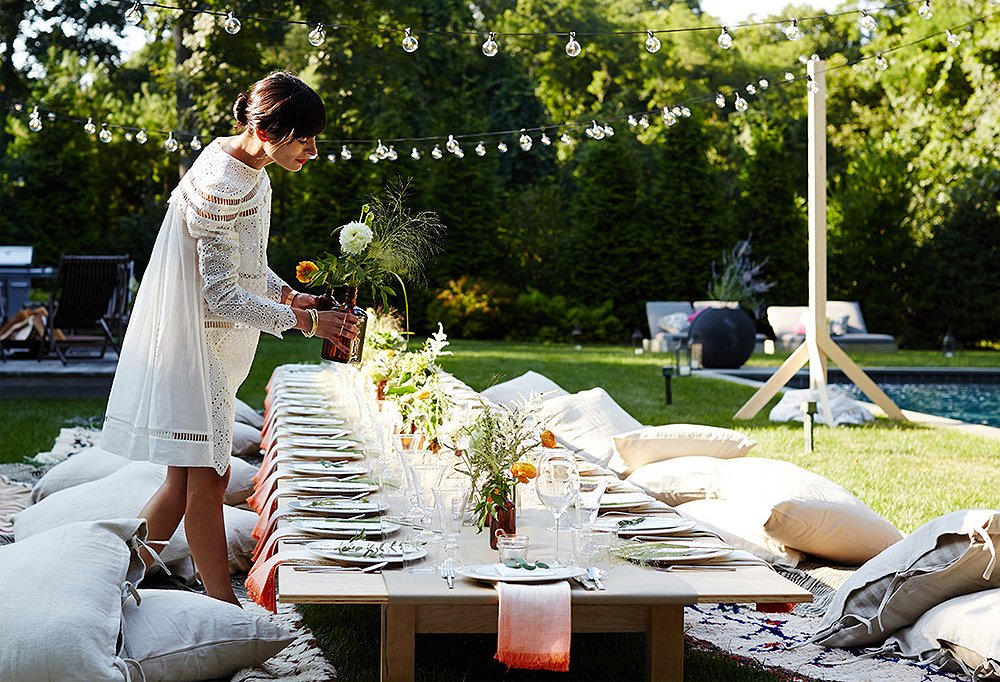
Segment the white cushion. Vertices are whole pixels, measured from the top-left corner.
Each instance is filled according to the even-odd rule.
[[[45,531],[73,522],[135,517],[164,480],[166,472],[165,467],[149,462],[133,462],[107,477],[57,492],[13,516],[15,540],[19,541]],[[230,571],[235,573],[248,568],[255,542],[250,535],[259,515],[251,511],[224,506],[224,514],[229,552]],[[169,567],[181,563],[187,563],[190,553],[182,521],[180,526],[160,553],[161,558]]]
[[[264,618],[255,616],[237,606],[196,593],[174,590],[142,590],[140,604],[129,603],[124,607],[125,633],[124,654],[138,663],[147,682],[187,682],[230,677],[241,669],[258,665],[284,649],[294,638],[286,629]]]
[[[1000,589],[991,589],[956,597],[934,607],[921,616],[913,625],[898,631],[887,640],[883,650],[896,655],[917,659],[959,674],[966,671],[975,671],[976,679],[1000,678]]]
[[[142,562],[127,544],[132,537],[145,537],[145,523],[138,518],[102,522],[69,524],[0,548],[0,643],[0,678],[6,682],[81,680],[126,680],[126,666],[120,655],[118,640],[121,631],[123,593],[126,582],[138,583],[142,575]]]
[[[877,645],[895,631],[911,624],[931,608],[957,596],[1000,586],[1000,510],[978,510],[955,511],[930,521],[859,568],[838,590],[812,641],[827,646],[845,647]]]
[[[511,405],[528,399],[534,394],[540,395],[543,400],[560,396],[568,395],[565,390],[546,376],[533,371],[529,371],[513,379],[489,387],[481,393],[484,398],[498,405]]]
[[[691,324],[689,320],[689,314],[681,312],[674,312],[660,317],[657,322],[659,329],[670,334],[688,334]]]
[[[769,512],[767,505],[755,504],[751,501],[734,501],[714,499],[706,499],[686,503],[678,506],[677,511],[699,523],[720,536],[723,540],[737,549],[748,551],[769,563],[795,567],[804,557],[801,552],[787,547],[764,531],[763,526]]]
[[[238,457],[232,457],[230,461],[230,476],[227,486],[224,501],[226,505],[239,505],[244,503],[254,490],[253,476],[257,473],[259,467],[253,465]]]
[[[828,386],[827,390],[828,404],[834,425],[855,424],[860,424],[875,420],[874,416],[858,401],[854,399],[843,389],[836,386]],[[786,392],[779,401],[769,412],[769,420],[773,422],[804,421],[802,406],[804,402],[816,400],[814,392],[809,389],[799,389]],[[814,418],[815,423],[825,423],[825,418],[821,405],[817,402],[816,411]]]
[[[670,424],[659,426],[647,426],[614,435],[615,448],[631,471],[647,464],[671,458],[687,456],[702,456],[722,458],[743,457],[756,445],[756,441],[737,431],[719,427],[691,424]]]
[[[232,454],[237,456],[244,455],[252,455],[259,454],[261,442],[261,433],[260,429],[254,427],[237,421],[234,423],[232,441]]]
[[[612,437],[616,434],[640,428],[641,424],[615,402],[603,388],[595,388],[570,394],[545,400],[542,404],[539,417],[546,428],[552,431],[560,443],[589,460],[602,466],[609,466],[614,452]],[[621,464],[611,465],[613,471],[617,465],[620,474]]]
[[[672,506],[680,505],[691,501],[715,497],[718,479],[720,475],[720,466],[724,461],[713,457],[689,456],[665,460],[640,467],[630,474],[626,480],[639,486],[658,499]]]
[[[259,431],[264,427],[264,417],[249,405],[243,401],[237,398],[234,402],[235,408],[235,421],[254,427]]]

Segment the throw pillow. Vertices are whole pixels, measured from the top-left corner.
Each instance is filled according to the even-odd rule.
[[[232,454],[239,456],[254,455],[259,454],[261,442],[261,433],[260,429],[237,421],[234,424],[232,440]]]
[[[139,604],[129,603],[123,609],[125,625],[124,652],[127,657],[136,661],[141,669],[146,682],[188,682],[229,677],[243,668],[259,665],[285,648],[294,638],[288,631],[264,618],[252,615],[239,607],[196,593],[173,590],[141,590]]]
[[[898,631],[887,640],[881,652],[915,659],[959,674],[964,673],[975,680],[1000,678],[1000,589],[991,589],[956,597],[934,607],[921,616],[913,625]]]
[[[58,491],[105,477],[126,466],[130,462],[127,458],[107,451],[97,446],[84,449],[54,466],[40,478],[32,490],[32,502],[37,502]]]
[[[672,334],[680,334],[684,335],[688,334],[691,324],[688,314],[681,312],[676,312],[660,317],[657,324],[662,331]]]
[[[670,424],[659,426],[648,426],[615,435],[614,440],[616,450],[631,471],[648,464],[671,458],[689,456],[702,456],[724,458],[742,457],[756,445],[755,441],[743,434],[733,430],[717,427],[692,424]]]
[[[637,429],[643,426],[616,403],[612,397],[601,387],[573,393],[543,401],[540,411],[539,418],[546,428],[552,431],[560,444],[576,452],[586,459],[602,466],[608,466],[614,454],[612,438],[614,434]]]
[[[534,394],[538,394],[545,400],[556,397],[568,395],[565,390],[546,376],[533,371],[529,371],[519,376],[507,381],[490,386],[481,393],[484,398],[498,405],[511,405],[530,398]]]
[[[230,475],[224,501],[228,505],[239,505],[244,503],[254,490],[253,476],[257,473],[259,468],[238,457],[232,457],[230,461]]]
[[[249,405],[243,401],[237,398],[234,403],[235,407],[235,421],[254,427],[259,431],[264,427],[264,417]]]
[[[677,511],[694,520],[719,536],[727,543],[738,549],[745,550],[770,563],[791,567],[797,566],[804,558],[802,553],[786,546],[765,531],[763,525],[769,511],[766,505],[757,504],[750,500],[735,501],[715,499],[706,499],[686,503],[676,507]]]
[[[1000,568],[997,557],[1000,546],[1000,510],[978,510],[955,511],[930,521],[862,566],[839,588],[812,641],[825,646],[838,647],[867,646],[878,644],[895,631],[913,623],[931,608],[957,596],[1000,586]]]
[[[849,316],[845,315],[844,316],[831,319],[829,322],[829,332],[831,336],[840,336],[849,332],[848,323]]]
[[[717,483],[720,473],[721,460],[713,457],[695,456],[688,456],[657,462],[640,467],[628,476],[627,481],[639,486],[664,503],[674,506],[715,496]]]
[[[728,462],[721,472],[717,485],[718,497],[728,500],[745,500],[766,506],[769,511],[764,521],[763,529],[772,537],[789,547],[843,564],[860,565],[900,540],[901,535],[897,529],[844,488],[821,476],[789,462],[753,457]]]
[[[120,654],[119,641],[122,625],[122,608],[127,582],[136,584],[142,577],[142,562],[128,543],[145,537],[145,524],[140,518],[110,521],[68,524],[0,548],[0,601],[3,605],[0,623],[0,679],[11,682],[47,680],[127,680],[127,667]]]

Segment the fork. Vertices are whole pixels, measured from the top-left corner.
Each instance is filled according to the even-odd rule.
[[[348,572],[371,573],[381,573],[381,569],[386,566],[389,562],[381,562],[364,567],[346,566],[322,566],[318,565],[302,566],[294,566],[293,570],[301,572],[314,573],[327,573]]]
[[[442,578],[446,580],[449,589],[454,589],[454,571],[450,558],[441,564],[439,568],[439,573]]]

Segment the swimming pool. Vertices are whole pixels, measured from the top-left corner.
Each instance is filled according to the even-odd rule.
[[[974,383],[885,383],[879,382],[879,386],[900,408],[914,411],[957,419],[965,422],[1000,427],[1000,384]],[[868,401],[859,388],[853,385],[837,384],[855,399]]]

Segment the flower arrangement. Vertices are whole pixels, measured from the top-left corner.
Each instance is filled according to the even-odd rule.
[[[760,297],[769,291],[775,283],[763,281],[761,274],[769,259],[756,263],[751,260],[752,251],[750,243],[752,234],[744,240],[737,241],[731,252],[724,252],[722,256],[722,267],[720,271],[716,270],[715,262],[712,263],[712,278],[707,291],[710,298],[721,301],[734,301],[747,310],[751,311],[755,318],[759,318],[763,310],[763,302]]]

